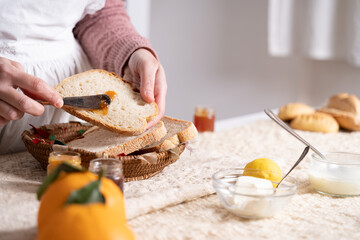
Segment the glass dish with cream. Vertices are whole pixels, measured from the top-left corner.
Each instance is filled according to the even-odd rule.
[[[282,211],[285,208],[297,191],[297,182],[295,178],[288,176],[276,190],[273,186],[273,184],[278,184],[269,180],[253,177],[243,176],[244,170],[243,168],[230,168],[232,169],[227,169],[216,172],[212,177],[213,181],[213,185],[220,200],[220,201],[225,208],[236,215],[245,218],[262,218],[271,217]],[[260,171],[264,172],[266,170],[252,170],[255,171]]]
[[[323,159],[319,156],[314,153],[311,159],[311,165],[309,171],[309,179],[312,186],[317,192],[330,195],[339,197],[354,196],[360,195],[360,154],[355,153],[337,152],[330,152],[324,154],[327,159]]]

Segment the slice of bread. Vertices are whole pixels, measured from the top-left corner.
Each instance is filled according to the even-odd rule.
[[[155,142],[152,144],[143,148],[137,152],[139,154],[156,151],[156,152],[165,151],[173,148],[177,146],[181,143],[186,142],[193,138],[197,135],[197,130],[193,123],[189,121],[182,120],[173,118],[165,116],[160,120],[163,121],[167,130],[167,134],[159,141]]]
[[[145,132],[137,136],[128,136],[119,134],[100,128],[96,126],[87,130],[84,134],[82,138],[76,139],[67,143],[69,149],[78,150],[82,150],[90,152],[96,153],[97,156],[116,156],[120,154],[128,154],[135,151],[140,149],[150,144],[159,140],[166,135],[166,129],[163,122],[161,121],[156,124],[156,125],[149,129]]]
[[[137,135],[144,132],[146,130],[147,122],[149,121],[158,114],[158,108],[155,102],[153,103],[148,103],[143,100],[139,92],[134,89],[129,83],[112,73],[110,73],[104,70],[90,70],[70,77],[65,79],[54,88],[59,92],[62,97],[81,96],[101,94],[104,94],[108,92],[117,94],[113,98],[111,103],[106,110],[90,110],[78,109],[64,105],[63,109],[69,113],[79,118],[98,126],[118,133],[122,133],[130,135]]]

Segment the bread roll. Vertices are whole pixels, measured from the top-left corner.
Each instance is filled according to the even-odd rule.
[[[345,129],[351,130],[360,131],[360,102],[358,98],[354,95],[346,93],[341,93],[335,95],[330,98],[326,107],[318,110],[318,111],[330,114],[336,119],[341,127]]]
[[[289,104],[282,106],[279,111],[278,116],[281,120],[286,121],[287,121],[291,120],[300,115],[307,114],[311,114],[315,112],[313,108],[305,104],[301,103],[289,103]]]
[[[339,125],[337,121],[331,115],[324,113],[316,112],[312,114],[306,114],[297,116],[296,118],[291,121],[290,125],[292,128],[301,130],[318,132],[329,133],[337,132],[339,129]]]

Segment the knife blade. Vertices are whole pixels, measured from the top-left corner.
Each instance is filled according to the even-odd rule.
[[[67,97],[63,98],[64,104],[64,105],[69,106],[76,107],[74,108],[93,109],[102,109],[111,104],[111,99],[109,95],[105,94],[100,94],[98,95],[83,96]],[[51,105],[48,102],[39,100],[38,102],[44,105]]]

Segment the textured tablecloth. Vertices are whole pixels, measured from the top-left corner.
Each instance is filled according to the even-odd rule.
[[[186,150],[178,161],[165,168],[163,172],[147,180],[125,183],[126,208],[129,224],[140,239],[360,239],[360,197],[336,198],[318,194],[312,190],[307,177],[310,155],[293,171],[292,175],[299,181],[298,192],[284,211],[272,218],[257,220],[247,220],[234,216],[222,207],[212,187],[211,175],[220,169],[241,166],[256,158],[265,157],[275,160],[286,173],[304,149],[304,145],[268,119],[251,124],[220,132],[201,134],[189,144],[191,151]],[[36,216],[39,204],[36,199],[35,193],[45,173],[37,162],[27,153],[0,156],[0,239],[33,239],[36,234]],[[324,134],[299,131],[301,135],[323,151],[339,151],[360,152],[360,132],[341,132],[333,134]]]

